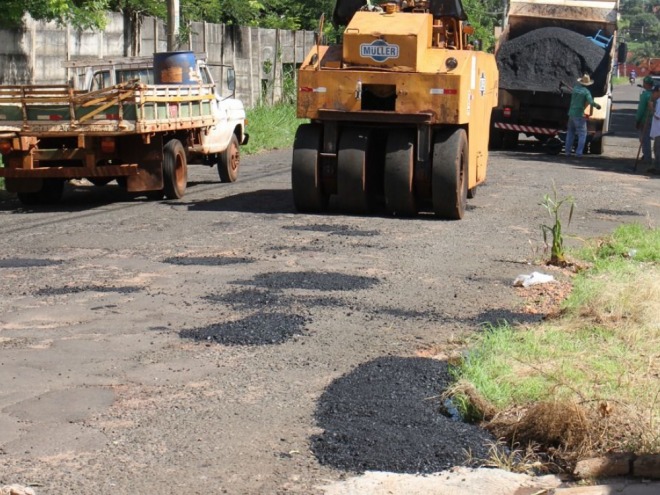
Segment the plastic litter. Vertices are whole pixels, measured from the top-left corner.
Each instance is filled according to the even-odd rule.
[[[522,274],[517,276],[513,283],[514,286],[519,287],[527,287],[540,284],[556,282],[552,275],[545,274],[538,272],[533,272],[530,274]]]

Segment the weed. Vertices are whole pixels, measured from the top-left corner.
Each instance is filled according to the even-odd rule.
[[[567,204],[570,206],[567,227],[571,221],[575,204],[574,199],[570,196],[562,199],[558,199],[557,189],[553,181],[553,195],[545,194],[541,204],[548,212],[554,223],[550,226],[545,224],[541,225],[544,241],[547,250],[548,242],[548,235],[550,234],[552,239],[551,248],[551,255],[549,264],[557,266],[566,266],[565,253],[563,243],[563,238],[562,225],[560,215],[560,211],[563,205]]]
[[[252,154],[267,150],[288,148],[292,147],[296,131],[299,125],[305,121],[296,118],[296,108],[294,104],[280,104],[272,106],[261,105],[247,110],[248,130],[250,137],[249,143],[242,150],[247,154]]]

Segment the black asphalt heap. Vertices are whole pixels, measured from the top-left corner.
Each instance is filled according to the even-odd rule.
[[[446,363],[434,359],[394,357],[382,357],[363,365],[332,383],[320,398],[316,413],[317,424],[325,431],[312,439],[312,449],[321,463],[350,471],[382,470],[403,473],[433,473],[466,463],[469,451],[474,459],[487,459],[488,453],[487,444],[494,444],[494,439],[479,427],[450,419],[442,414],[440,395],[452,381]]]
[[[500,79],[499,87],[509,90],[533,91],[553,93],[565,92],[574,86],[578,77],[586,73],[590,74],[595,82],[590,88],[593,96],[603,96],[607,91],[607,78],[610,68],[610,60],[609,52],[597,45],[585,36],[570,30],[554,27],[536,29],[507,41],[501,45],[496,56]]]

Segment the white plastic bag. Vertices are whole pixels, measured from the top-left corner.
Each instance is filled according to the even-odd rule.
[[[551,275],[545,274],[538,272],[533,272],[529,275],[523,274],[517,276],[513,283],[514,286],[519,287],[528,287],[534,285],[555,282],[555,278]]]

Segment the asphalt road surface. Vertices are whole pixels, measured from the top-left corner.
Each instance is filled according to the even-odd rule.
[[[632,122],[639,89],[626,86],[616,87],[613,128],[603,155],[568,163],[524,142],[516,152],[492,152],[486,183],[469,203],[464,221],[440,221],[427,214],[411,220],[374,216],[306,215],[294,212],[290,186],[291,149],[243,158],[239,182],[220,185],[216,170],[192,165],[188,193],[181,201],[152,202],[123,195],[117,187],[68,186],[62,203],[53,208],[28,209],[6,196],[0,203],[0,482],[31,485],[38,494],[216,494],[324,493],[321,487],[365,470],[432,473],[462,462],[465,448],[483,456],[489,438],[482,430],[441,415],[438,395],[450,380],[444,358],[487,322],[532,321],[539,316],[526,314],[511,282],[517,275],[544,268],[528,264],[543,258],[541,224],[553,221],[538,203],[556,186],[560,197],[574,196],[577,208],[571,225],[563,225],[569,246],[605,234],[626,221],[658,226],[660,215],[660,179],[632,171],[638,146]]]

